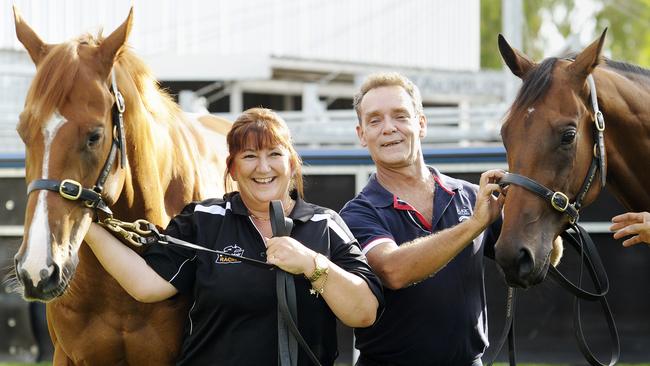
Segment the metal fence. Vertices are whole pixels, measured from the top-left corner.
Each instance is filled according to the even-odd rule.
[[[442,145],[462,146],[494,144],[501,142],[500,133],[501,120],[506,110],[506,106],[502,103],[492,105],[448,107],[425,108],[424,112],[427,118],[427,135],[422,141],[424,147],[436,147]],[[295,145],[300,148],[349,148],[360,147],[355,128],[358,123],[356,113],[352,110],[330,110],[320,114],[313,114],[302,112],[278,112],[289,126]],[[234,120],[237,116],[233,114],[219,114],[227,119]]]

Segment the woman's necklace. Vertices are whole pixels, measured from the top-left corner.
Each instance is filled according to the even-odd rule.
[[[270,221],[270,217],[261,217],[254,214],[249,210],[248,212],[250,217],[251,217],[256,220],[262,222],[268,222]],[[290,203],[283,209],[285,217],[286,215],[287,217],[292,210],[295,204],[295,200],[290,200]]]

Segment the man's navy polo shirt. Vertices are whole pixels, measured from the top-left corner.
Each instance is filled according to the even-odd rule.
[[[416,284],[397,290],[385,289],[385,311],[373,327],[355,330],[356,346],[361,352],[361,359],[365,364],[414,365],[470,365],[478,361],[487,346],[487,317],[483,270],[483,254],[492,255],[502,220],[498,220],[433,276]],[[410,205],[392,194],[379,184],[374,173],[363,191],[345,205],[340,214],[366,253],[375,246],[390,239],[399,245],[454,226],[472,215],[478,189],[476,185],[441,174],[435,168],[429,168],[435,179],[434,209],[432,222],[428,222]]]

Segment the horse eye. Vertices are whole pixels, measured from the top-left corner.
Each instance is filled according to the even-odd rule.
[[[102,137],[102,132],[100,131],[94,131],[90,133],[89,134],[87,138],[87,144],[86,144],[88,148],[94,148],[98,144]]]
[[[565,131],[562,135],[561,144],[563,145],[567,145],[573,143],[573,140],[574,142],[576,135],[576,131],[572,129]]]

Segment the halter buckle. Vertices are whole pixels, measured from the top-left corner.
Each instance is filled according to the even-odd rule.
[[[605,123],[603,115],[601,111],[599,110],[595,112],[595,124],[596,128],[599,132],[603,132],[605,129]]]
[[[66,199],[74,201],[78,199],[81,195],[83,190],[82,185],[78,182],[74,180],[70,179],[65,179],[60,183],[59,188],[59,194]]]
[[[559,192],[554,192],[551,198],[550,202],[554,209],[561,212],[565,212],[569,205],[569,200],[567,196],[563,193],[558,191]]]
[[[119,112],[120,113],[124,113],[125,109],[125,103],[124,99],[122,95],[119,91],[116,91],[115,96],[117,108]]]

